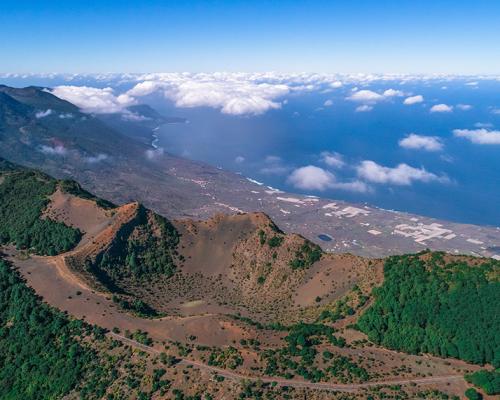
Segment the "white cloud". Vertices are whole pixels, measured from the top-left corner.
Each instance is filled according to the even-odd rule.
[[[402,139],[398,142],[400,147],[408,149],[421,149],[429,151],[438,151],[443,148],[443,144],[440,138],[433,136],[427,136],[411,133],[406,137]]]
[[[431,113],[443,113],[452,112],[453,110],[453,106],[451,106],[444,104],[439,104],[432,106],[430,110]]]
[[[468,129],[457,129],[453,130],[454,136],[457,137],[465,138],[472,142],[476,144],[495,145],[500,144],[500,131],[496,130],[488,130],[483,128],[481,129],[470,130]]]
[[[310,165],[296,169],[290,174],[287,181],[295,187],[304,190],[308,190],[323,191],[329,189],[337,189],[358,192],[366,192],[370,191],[370,187],[364,182],[359,181],[345,182],[338,182],[333,174],[321,168]]]
[[[403,104],[407,105],[411,105],[419,103],[421,103],[425,100],[424,99],[422,95],[414,95],[416,96],[411,96],[406,98],[403,102]]]
[[[39,151],[47,155],[51,155],[62,156],[67,155],[68,151],[64,146],[60,145],[52,146],[42,145],[39,147]]]
[[[388,97],[401,97],[405,95],[403,91],[392,89],[393,88],[389,89],[388,89],[383,92],[383,96]]]
[[[105,113],[119,113],[124,112],[125,108],[136,103],[135,99],[126,94],[115,96],[113,89],[108,87],[103,89],[84,86],[58,86],[51,90],[51,93],[60,98],[66,100],[79,107],[83,112],[100,114]]]
[[[357,168],[357,173],[359,177],[370,182],[382,184],[407,185],[411,185],[413,181],[427,182],[434,181],[447,182],[448,178],[444,177],[440,177],[432,173],[427,171],[423,168],[415,168],[403,163],[400,164],[393,168],[382,166],[370,160],[365,160],[360,163]]]
[[[272,83],[252,81],[246,75],[215,73],[213,74],[159,74],[148,77],[156,80],[149,80],[139,83],[127,92],[127,96],[136,97],[145,96],[159,91],[167,98],[173,101],[177,107],[208,107],[220,109],[223,114],[240,115],[250,114],[257,115],[262,114],[269,110],[280,108],[282,104],[276,100],[289,93],[291,89],[288,85],[280,83]]]
[[[305,190],[317,190],[322,191],[328,189],[335,181],[335,176],[329,172],[321,168],[314,166],[311,165],[303,167],[294,170],[288,178],[288,182],[297,188]]]
[[[471,81],[473,82],[468,82],[464,84],[467,86],[477,86],[478,84],[478,82],[476,81]]]
[[[350,95],[347,99],[352,101],[361,102],[373,103],[384,99],[384,96],[370,90],[358,90],[360,91],[356,91]]]
[[[363,105],[356,107],[355,111],[358,112],[368,112],[373,110],[373,106],[367,105]]]
[[[340,168],[344,166],[345,164],[344,160],[342,155],[336,152],[331,152],[325,151],[320,153],[320,161],[331,167],[336,168]]]
[[[500,108],[493,108],[491,111],[492,113],[496,115],[500,115]]]
[[[73,118],[73,114],[71,113],[63,113],[59,115],[59,118],[62,119],[69,119]]]
[[[325,101],[323,105],[326,107],[329,107],[333,105],[333,101],[330,99],[329,99]]]
[[[357,90],[357,88],[354,88],[352,94],[346,98],[352,101],[364,103],[371,104],[388,99],[394,97],[404,96],[404,93],[402,91],[393,89],[391,88],[386,90],[381,94],[374,92],[375,91],[365,89],[361,90]]]
[[[235,157],[235,163],[241,164],[242,163],[246,160],[245,159],[243,156],[239,156]]]
[[[131,89],[120,95],[109,88],[100,89],[83,86],[61,86],[53,90],[55,94],[67,99],[89,112],[120,112],[131,103],[136,103],[141,97],[156,94],[170,100],[178,107],[210,107],[232,115],[258,115],[284,106],[287,94],[311,92],[326,93],[345,86],[365,88],[361,90],[353,89],[347,99],[365,104],[372,104],[406,94],[394,86],[414,82],[428,83],[432,82],[451,81],[457,77],[449,76],[434,76],[426,75],[418,76],[395,74],[328,74],[306,73],[278,73],[274,72],[254,73],[237,73],[216,72],[212,73],[161,73],[139,74],[107,74],[91,75],[87,74],[53,75],[74,85],[80,82],[95,82],[95,86],[101,87],[106,81],[111,85],[136,84]],[[388,85],[394,87],[377,92],[367,89],[373,83]],[[411,98],[415,98],[415,102],[424,100],[421,96],[413,96],[405,100],[405,104],[413,104]],[[484,78],[474,77],[479,80]]]
[[[37,112],[35,115],[36,118],[39,119],[44,118],[52,114],[52,110],[50,109],[46,109],[48,110]]]
[[[473,106],[466,104],[459,104],[455,107],[463,111],[467,111],[473,108],[471,107]]]

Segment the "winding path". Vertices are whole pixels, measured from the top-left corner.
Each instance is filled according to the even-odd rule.
[[[249,376],[202,363],[197,361],[181,358],[180,364],[193,366],[206,371],[212,372],[229,379],[238,380],[260,381],[266,383],[270,383],[274,382],[279,386],[285,386],[318,390],[336,391],[345,392],[355,392],[372,387],[391,385],[402,385],[415,384],[420,385],[436,383],[450,383],[454,381],[463,380],[463,375],[452,375],[417,378],[409,378],[351,384],[339,384],[324,382],[309,382],[301,380],[285,379],[277,377],[259,377]],[[109,331],[109,336],[151,354],[158,355],[162,353],[160,350],[140,343],[134,340]]]

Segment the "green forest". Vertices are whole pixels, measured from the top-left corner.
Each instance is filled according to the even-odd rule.
[[[9,266],[6,261],[0,260],[0,383],[0,399],[40,399],[59,398],[70,392],[78,386],[83,378],[95,385],[92,374],[100,371],[98,355],[87,346],[81,344],[81,340],[87,336],[95,340],[103,337],[101,330],[86,324],[79,320],[71,320],[64,314],[42,303],[36,295]],[[97,391],[99,384],[85,390]]]
[[[174,257],[177,253],[176,248],[179,241],[179,234],[173,225],[163,217],[152,213],[140,205],[136,217],[131,221],[123,226],[111,245],[93,264],[88,266],[95,275],[112,291],[117,291],[111,285],[118,280],[130,278],[137,279],[149,279],[158,274],[170,277],[175,271]]]
[[[376,302],[359,318],[358,327],[367,334],[370,340],[386,347],[411,353],[429,353],[444,357],[452,357],[478,364],[492,363],[495,367],[500,367],[500,262],[493,260],[483,260],[477,265],[470,265],[464,261],[446,262],[443,253],[426,254],[388,257],[384,267],[384,284],[372,291]]]
[[[53,255],[70,250],[77,244],[81,237],[81,232],[60,222],[42,218],[42,213],[49,201],[48,197],[56,190],[57,181],[42,173],[28,170],[11,171],[5,174],[5,170],[0,170],[1,175],[0,194],[1,201],[0,206],[0,244],[12,243],[21,249],[29,249],[41,255]]]
[[[78,398],[88,400],[106,399],[113,400],[133,398],[150,399],[157,392],[164,394],[170,387],[170,381],[162,378],[165,373],[164,369],[148,370],[145,365],[147,355],[134,354],[133,350],[117,342],[106,338],[104,329],[69,317],[64,313],[44,303],[7,262],[0,258],[0,383],[0,400],[38,400],[68,398]],[[129,335],[134,339],[149,345],[151,340],[140,330]]]

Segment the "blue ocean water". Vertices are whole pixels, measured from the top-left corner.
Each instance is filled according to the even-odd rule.
[[[424,96],[424,102],[410,106],[402,104],[404,97],[396,97],[376,103],[370,112],[355,112],[358,104],[345,99],[351,87],[326,93],[318,92],[290,94],[281,108],[255,116],[241,116],[225,115],[212,108],[177,108],[172,104],[163,102],[153,105],[165,114],[186,117],[190,123],[166,125],[159,130],[159,143],[166,151],[234,171],[264,183],[284,190],[358,202],[364,202],[384,208],[410,212],[460,222],[500,226],[500,144],[475,144],[464,138],[454,137],[453,129],[485,129],[492,131],[500,129],[500,115],[494,112],[500,107],[500,81],[482,81],[477,85],[466,85],[463,81],[412,83],[397,87],[392,83],[378,83],[365,88],[381,93],[386,89],[393,88]],[[288,181],[288,177],[295,168],[312,165],[331,171],[339,181],[349,181],[357,178],[356,167],[362,160],[371,160],[382,166],[393,168],[402,163],[448,178],[448,181],[414,182],[410,185],[381,184],[371,183],[372,192],[360,193],[337,189],[319,191],[298,189]],[[432,152],[399,147],[398,141],[410,133],[440,137],[444,146],[441,151]],[[321,153],[326,151],[341,153],[346,165],[338,170],[321,162]],[[441,103],[455,106],[452,113],[430,113],[430,106]],[[458,109],[459,103],[472,106],[467,110]],[[332,106],[323,106],[326,100],[331,100]]]

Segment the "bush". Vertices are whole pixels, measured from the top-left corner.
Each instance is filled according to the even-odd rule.
[[[465,378],[468,382],[484,390],[486,394],[491,395],[500,394],[500,370],[490,371],[485,370],[481,370],[475,372],[471,374],[466,375]]]
[[[483,398],[481,394],[474,389],[472,388],[470,388],[465,391],[465,396],[470,400],[480,400]]]
[[[281,246],[282,243],[285,237],[276,235],[274,236],[268,240],[268,243],[269,247],[273,247],[272,248]]]
[[[294,260],[290,261],[290,266],[294,269],[299,269],[308,268],[316,262],[320,260],[322,254],[322,250],[319,246],[308,241],[305,241],[298,251],[296,251]]]

